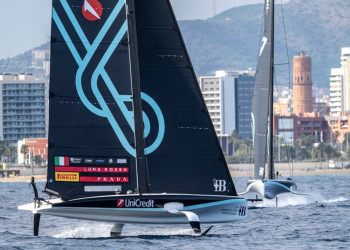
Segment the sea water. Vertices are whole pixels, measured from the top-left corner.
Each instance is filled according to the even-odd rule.
[[[0,248],[9,249],[99,249],[103,248],[124,249],[279,249],[350,249],[350,175],[325,175],[321,176],[299,176],[295,177],[300,192],[310,193],[317,197],[318,203],[311,197],[286,194],[280,195],[277,209],[274,199],[250,204],[248,219],[242,223],[215,224],[213,228],[207,236],[200,237],[195,235],[189,225],[125,225],[122,238],[109,238],[111,223],[92,222],[47,216],[43,215],[41,218],[39,236],[33,237],[33,215],[27,211],[18,211],[17,206],[33,201],[33,192],[28,183],[0,183]],[[233,178],[237,189],[241,192],[245,189],[247,178]],[[39,182],[37,187],[41,190],[46,182]],[[206,229],[210,225],[202,225],[202,229]]]

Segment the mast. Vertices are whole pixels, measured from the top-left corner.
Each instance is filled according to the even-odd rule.
[[[260,49],[254,88],[252,104],[252,124],[253,136],[254,158],[254,178],[257,179],[272,178],[272,164],[273,166],[272,157],[272,130],[273,122],[272,124],[273,106],[273,80],[274,48],[274,0],[265,0],[264,11],[264,30],[262,42]]]
[[[127,13],[128,29],[129,46],[130,68],[131,77],[132,93],[132,98],[134,117],[134,126],[135,124],[134,132],[136,156],[137,185],[137,187],[140,194],[147,192],[150,193],[150,185],[148,172],[148,168],[146,163],[144,134],[144,128],[142,112],[141,87],[140,89],[140,74],[138,52],[137,36],[136,27],[135,5],[134,0],[126,0]]]
[[[269,148],[267,172],[267,178],[269,179],[273,179],[274,172],[273,161],[273,89],[274,83],[273,79],[274,73],[274,11],[275,4],[274,6],[274,0],[270,0],[271,22],[271,41],[270,62],[270,72],[269,93],[269,119],[268,140],[268,146]]]

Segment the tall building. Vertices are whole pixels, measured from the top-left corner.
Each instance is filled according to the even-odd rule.
[[[350,47],[345,47],[341,49],[341,59],[340,57],[341,64],[341,68],[343,71],[343,82],[344,88],[343,86],[344,96],[344,111],[350,111]]]
[[[332,68],[330,76],[330,111],[332,116],[340,116],[341,112],[350,112],[350,47],[345,47],[341,49],[340,63],[342,67],[338,68]]]
[[[301,51],[298,56],[294,56],[293,61],[293,113],[297,115],[304,113],[309,113],[313,111],[312,85],[312,72],[311,57],[306,55],[304,51]]]
[[[217,71],[215,76],[210,76],[200,77],[200,87],[204,98],[217,135],[222,135],[226,134],[230,135],[236,128],[235,96],[235,77],[229,74],[224,71]]]
[[[250,70],[229,72],[223,71],[217,71],[215,76],[210,76],[200,77],[200,86],[216,131],[223,149],[226,148],[227,141],[223,138],[232,134],[233,131],[236,130],[240,138],[252,138],[251,122],[252,100],[255,78],[255,72],[250,69]]]
[[[21,74],[19,75],[3,74],[0,77],[0,139],[12,143],[16,143],[24,138],[42,138],[47,136],[48,113],[46,96],[48,96],[48,83],[43,81],[36,80],[32,74]]]
[[[330,82],[330,96],[329,100],[330,104],[330,112],[334,115],[336,116],[340,114],[340,112],[344,110],[344,89],[343,91],[344,85],[344,78],[343,80],[344,74],[344,70],[341,68],[333,68],[331,69]]]
[[[255,81],[254,72],[248,71],[247,73],[243,73],[239,74],[236,78],[236,128],[239,137],[245,139],[252,138],[252,126],[251,128],[252,120],[251,114],[252,110],[252,99]]]

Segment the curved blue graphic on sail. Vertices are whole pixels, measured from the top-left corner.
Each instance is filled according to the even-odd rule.
[[[123,132],[104,99],[97,86],[97,79],[101,76],[133,132],[134,130],[133,111],[129,111],[126,106],[125,102],[132,102],[132,95],[120,95],[105,69],[106,64],[119,44],[122,38],[127,33],[127,22],[125,21],[108,47],[94,71],[91,78],[91,88],[101,108],[99,108],[92,104],[85,95],[82,85],[82,77],[88,65],[95,53],[102,40],[121,11],[124,5],[124,1],[120,0],[113,10],[95,39],[91,44],[89,42],[66,0],[62,0],[61,3],[68,17],[75,29],[87,52],[83,59],[81,58],[60,18],[54,8],[52,17],[79,67],[76,74],[76,88],[79,96],[83,104],[93,113],[98,116],[105,117],[109,122],[119,140],[127,152],[133,156],[137,155],[135,149],[130,145]],[[156,150],[161,143],[164,136],[165,128],[165,124],[163,115],[157,103],[149,96],[141,91],[141,99],[150,105],[156,115],[159,127],[157,136],[155,140],[152,144],[145,148],[145,154],[149,154]],[[150,122],[148,117],[143,111],[144,133],[145,138],[149,135],[151,128]]]

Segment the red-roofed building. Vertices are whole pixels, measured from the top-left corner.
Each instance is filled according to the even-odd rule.
[[[28,138],[30,139],[26,139],[20,140],[18,142],[18,164],[25,165],[45,165],[47,161],[48,151],[48,139],[46,138]],[[22,146],[25,145],[26,147],[26,152],[24,155],[22,152]]]

